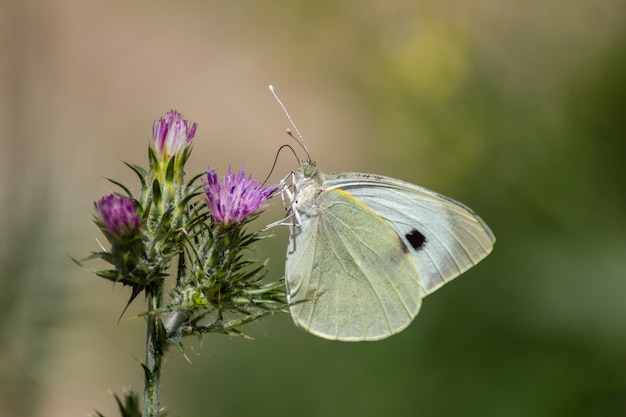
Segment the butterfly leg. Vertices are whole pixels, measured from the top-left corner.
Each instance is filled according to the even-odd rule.
[[[271,228],[278,226],[291,226],[293,223],[293,221],[286,221],[291,219],[294,215],[293,209],[295,192],[294,180],[295,176],[295,172],[292,171],[288,174],[280,181],[281,187],[279,192],[281,196],[281,200],[285,209],[287,213],[284,218],[275,222],[271,223],[263,228],[262,231],[265,231]],[[291,178],[291,183],[288,184],[288,179]]]

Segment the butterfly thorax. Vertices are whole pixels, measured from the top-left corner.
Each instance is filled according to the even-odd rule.
[[[296,173],[294,182],[295,194],[292,203],[292,210],[299,215],[312,216],[316,215],[319,209],[317,202],[317,198],[323,190],[324,175],[317,169],[314,162],[303,162],[300,168]]]

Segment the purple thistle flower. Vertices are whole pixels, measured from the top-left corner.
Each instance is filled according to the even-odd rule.
[[[106,225],[114,234],[119,235],[136,232],[139,228],[139,216],[134,206],[133,198],[121,197],[111,193],[110,195],[103,197],[98,201],[94,203],[95,208],[97,213]]]
[[[197,124],[184,120],[182,115],[173,110],[165,114],[165,116],[153,124],[153,145],[160,157],[164,155],[168,158],[173,155],[190,146],[192,140],[195,135]]]
[[[224,178],[224,182],[220,182],[216,171],[208,167],[206,179],[202,177],[202,181],[208,201],[208,207],[214,219],[225,226],[231,225],[235,223],[239,223],[258,210],[262,205],[279,187],[276,185],[269,187],[265,187],[251,176],[245,177],[245,167],[236,175],[232,173],[229,166],[228,173]]]

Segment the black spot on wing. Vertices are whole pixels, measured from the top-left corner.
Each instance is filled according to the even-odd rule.
[[[405,235],[405,236],[408,241],[413,248],[413,249],[417,251],[421,250],[424,246],[426,242],[426,238],[422,233],[415,229],[414,229]]]

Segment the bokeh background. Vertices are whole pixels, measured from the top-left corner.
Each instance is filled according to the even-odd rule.
[[[209,1],[2,1],[0,9],[0,416],[83,416],[98,410],[109,416],[118,415],[111,393],[130,385],[141,390],[144,322],[133,317],[140,305],[117,321],[130,293],[81,270],[68,260],[98,249],[99,232],[91,222],[92,202],[115,189],[104,177],[114,178],[138,190],[138,183],[121,161],[145,165],[152,123],[172,107],[200,125],[187,172],[242,166],[261,179],[268,173],[278,147],[290,140],[284,133],[288,123],[266,88],[273,82],[306,139],[321,170],[374,172],[417,183],[462,201],[480,213],[498,237],[494,252],[482,263],[425,300],[420,316],[403,332],[381,342],[350,344],[322,340],[296,329],[286,313],[246,326],[254,341],[215,335],[187,345],[186,356],[172,351],[165,366],[162,401],[173,416],[626,416],[626,34],[624,1],[513,0]],[[282,230],[255,250],[259,259],[270,258],[271,277],[282,277],[287,231]],[[274,181],[296,167],[296,161],[286,153],[280,159]],[[263,215],[259,227],[282,216],[279,206]]]

